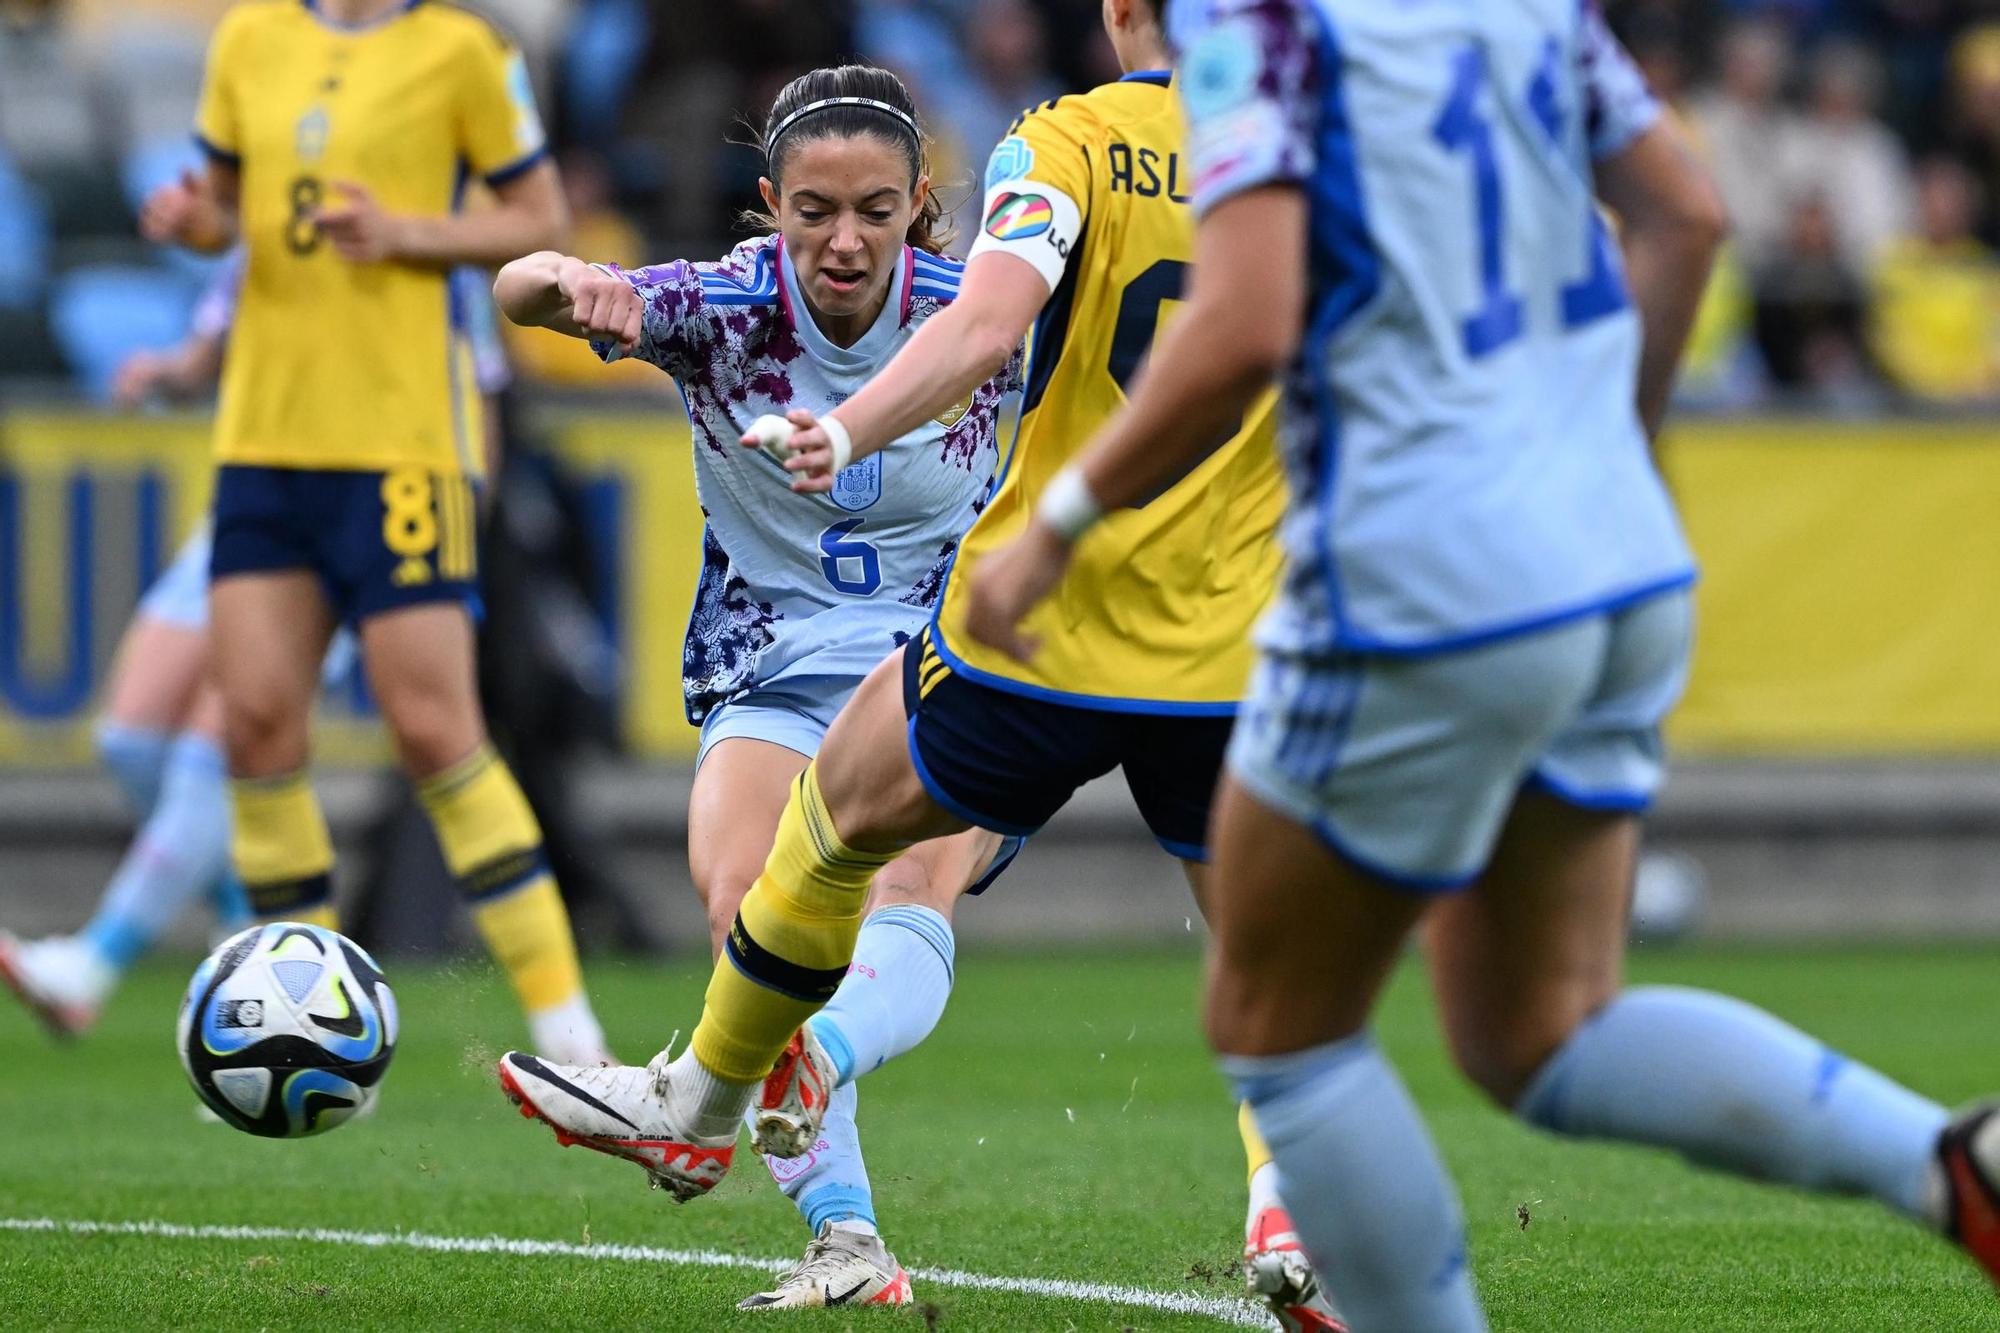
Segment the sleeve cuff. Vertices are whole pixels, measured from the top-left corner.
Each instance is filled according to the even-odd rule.
[[[241,154],[226,150],[197,132],[192,137],[197,146],[210,160],[226,166],[237,167],[241,162]]]
[[[483,179],[489,187],[498,188],[521,176],[549,156],[549,147],[544,143],[529,153],[492,171],[485,173]]]

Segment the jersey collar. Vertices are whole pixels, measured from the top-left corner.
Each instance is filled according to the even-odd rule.
[[[1164,87],[1171,84],[1171,70],[1160,69],[1133,71],[1122,76],[1119,82],[1142,82]]]
[[[365,23],[355,24],[342,23],[327,16],[320,7],[319,0],[302,0],[303,6],[318,22],[333,30],[346,33],[360,33],[374,30],[395,20],[421,4],[424,0],[407,0],[386,12],[378,18]]]
[[[792,261],[780,236],[777,242],[780,275],[779,290],[786,314],[808,354],[830,369],[845,375],[868,371],[879,365],[889,351],[889,346],[908,319],[914,257],[908,244],[904,246],[893,277],[891,289],[882,311],[867,332],[851,347],[839,347],[824,336],[810,314]]]

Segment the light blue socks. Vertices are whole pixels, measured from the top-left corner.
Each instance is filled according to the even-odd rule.
[[[941,1018],[952,986],[955,946],[950,921],[932,909],[902,903],[869,914],[858,935],[853,963],[832,1000],[808,1023],[836,1064],[839,1087],[831,1099],[820,1139],[805,1157],[789,1162],[766,1159],[773,1175],[815,1233],[825,1222],[875,1223],[875,1213],[855,1120],[857,1101],[853,1080],[923,1042]]]
[[[173,742],[173,736],[161,731],[104,720],[96,727],[95,738],[100,760],[124,793],[135,817],[143,822],[150,813],[158,797],[168,752]]]
[[[832,1000],[808,1022],[835,1062],[843,1085],[922,1043],[941,1018],[952,986],[955,945],[950,923],[939,913],[927,907],[905,904],[880,909],[866,918],[857,938],[854,960]]]
[[[814,1235],[827,1222],[865,1223],[872,1229],[876,1221],[870,1185],[859,1143],[856,1119],[857,1093],[852,1083],[837,1088],[830,1101],[820,1138],[805,1156],[789,1160],[767,1157],[764,1161],[783,1192],[798,1208]]]
[[[1651,987],[1626,990],[1571,1036],[1540,1070],[1515,1109],[1529,1123],[1569,1136],[1615,1139],[1673,1149],[1697,1163],[1818,1191],[1869,1195],[1917,1220],[1937,1225],[1932,1169],[1935,1146],[1947,1111],[1749,1004],[1717,994],[1683,988]]]
[[[224,759],[212,739],[186,732],[167,745],[141,826],[82,936],[105,962],[122,971],[146,951],[186,905],[203,892],[212,894],[225,925],[247,917],[247,903],[229,875],[230,818]],[[137,804],[146,786],[136,760],[115,771]],[[232,917],[229,901],[237,903]]]
[[[1467,1263],[1464,1227],[1457,1197],[1412,1100],[1369,1036],[1363,1035],[1279,1057],[1225,1056],[1220,1062],[1241,1100],[1248,1101],[1277,1168],[1279,1189],[1302,1243],[1338,1309],[1354,1328],[1364,1330],[1423,1330],[1427,1333],[1478,1333],[1486,1327]]]

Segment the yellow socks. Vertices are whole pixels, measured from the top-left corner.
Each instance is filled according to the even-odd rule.
[[[839,840],[813,768],[809,766],[794,786],[764,870],[742,902],[706,992],[704,1012],[690,1047],[699,1063],[719,1079],[736,1084],[756,1083],[768,1075],[796,1029],[830,1000],[851,963],[868,888],[877,870],[899,854],[856,851]]]
[[[1257,1127],[1249,1103],[1239,1103],[1238,1125],[1247,1161],[1247,1175],[1254,1186],[1257,1173],[1272,1161],[1272,1155]]]
[[[523,1007],[532,1015],[581,999],[583,984],[569,918],[543,853],[540,828],[508,767],[488,745],[482,744],[471,756],[418,784],[418,795],[433,824],[448,867],[461,882],[477,926],[492,955],[506,971]]]
[[[337,926],[331,891],[332,848],[323,813],[303,771],[267,779],[232,779],[230,785],[233,817],[232,862],[259,919],[290,920],[333,928]]]

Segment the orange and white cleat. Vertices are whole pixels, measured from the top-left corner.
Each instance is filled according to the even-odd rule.
[[[795,1033],[764,1084],[752,1117],[753,1142],[758,1153],[786,1160],[804,1155],[817,1141],[837,1078],[835,1064],[806,1024]]]
[[[836,1221],[823,1224],[798,1266],[786,1273],[774,1288],[751,1296],[738,1303],[741,1310],[824,1308],[840,1306],[905,1306],[913,1301],[908,1275],[872,1229],[852,1227]]]
[[[2000,1284],[2000,1101],[1987,1101],[1960,1114],[1947,1125],[1939,1139],[1937,1153],[1946,1184],[1947,1212],[1945,1233],[1970,1253],[1996,1284]]]
[[[1264,1303],[1285,1333],[1349,1333],[1322,1290],[1288,1215],[1281,1207],[1269,1206],[1256,1215],[1246,1237],[1243,1268],[1250,1296]]]
[[[56,1039],[72,1040],[84,1035],[96,1022],[103,1002],[117,980],[117,972],[80,937],[59,936],[31,942],[23,941],[5,931],[0,931],[0,979]]]
[[[654,1188],[665,1188],[681,1203],[709,1192],[727,1174],[734,1151],[735,1135],[709,1139],[687,1133],[675,1126],[666,1093],[667,1063],[664,1051],[649,1067],[559,1065],[519,1052],[507,1052],[497,1066],[501,1090],[520,1108],[523,1115],[549,1124],[561,1146],[579,1145],[642,1165]]]

